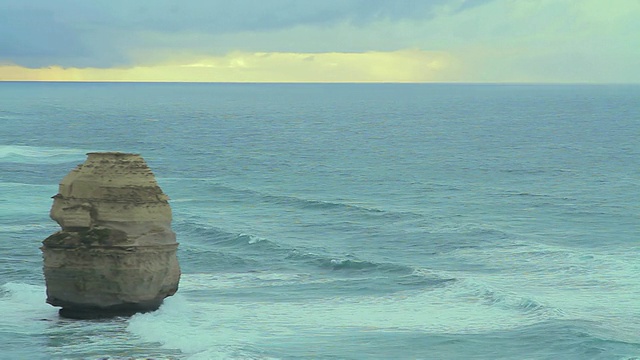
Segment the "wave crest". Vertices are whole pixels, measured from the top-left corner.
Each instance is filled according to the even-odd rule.
[[[555,317],[564,313],[559,309],[548,306],[531,297],[523,296],[513,293],[497,289],[487,284],[472,280],[464,280],[463,283],[464,290],[461,295],[465,297],[471,297],[476,299],[487,306],[503,308],[503,309],[520,311],[528,314],[543,317],[547,317],[551,315]]]
[[[30,164],[55,164],[79,161],[83,161],[85,155],[88,151],[77,149],[46,147],[41,147],[14,145],[0,145],[0,162]]]

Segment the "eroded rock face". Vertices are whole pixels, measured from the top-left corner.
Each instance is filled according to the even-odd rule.
[[[180,270],[176,255],[177,246],[176,237],[170,226],[172,217],[168,199],[158,185],[153,174],[143,159],[137,154],[107,152],[103,153],[89,153],[86,161],[68,174],[59,184],[59,193],[53,197],[54,202],[49,215],[63,228],[43,241],[44,272],[47,289],[47,303],[62,307],[60,314],[67,317],[88,318],[127,314],[158,309],[164,298],[177,292]]]

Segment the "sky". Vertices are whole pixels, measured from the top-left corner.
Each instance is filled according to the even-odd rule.
[[[640,0],[205,0],[0,0],[0,81],[179,81],[228,82],[499,82],[538,83],[640,83]]]

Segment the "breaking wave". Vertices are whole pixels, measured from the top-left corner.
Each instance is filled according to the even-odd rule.
[[[474,299],[487,306],[501,308],[507,310],[514,310],[542,318],[554,317],[555,318],[561,317],[565,314],[561,309],[549,306],[531,297],[524,296],[499,289],[477,280],[471,279],[462,279],[459,283],[461,292],[460,294],[461,298],[465,298]]]
[[[406,211],[399,211],[384,209],[377,205],[360,203],[354,200],[340,199],[324,200],[307,198],[303,195],[295,195],[275,194],[264,191],[245,188],[239,188],[216,182],[212,182],[208,179],[193,179],[163,178],[162,181],[167,183],[188,180],[191,182],[195,181],[204,183],[201,188],[207,191],[218,198],[233,201],[241,201],[253,204],[256,206],[267,206],[271,207],[275,206],[315,212],[334,212],[338,214],[347,214],[367,219],[404,220],[413,220],[422,219],[424,215],[416,212]],[[197,202],[200,200],[195,199],[177,200],[179,201]]]
[[[10,163],[31,164],[57,164],[73,162],[82,162],[88,150],[48,147],[41,147],[14,145],[0,145],[0,162]]]

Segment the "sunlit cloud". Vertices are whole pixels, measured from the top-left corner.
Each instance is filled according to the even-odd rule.
[[[101,0],[81,2],[74,0],[7,0],[0,3],[0,65],[0,80],[153,81],[322,81],[383,81],[544,82],[575,83],[640,82],[640,20],[640,0],[436,0],[407,2],[380,0],[239,0],[231,2],[220,0]]]
[[[52,67],[33,69],[16,66],[0,66],[0,77],[7,80],[74,81],[172,81],[195,82],[407,82],[452,81],[457,72],[458,62],[451,54],[440,52],[428,52],[417,50],[404,50],[391,52],[342,53],[258,53],[234,52],[224,56],[211,56],[195,58],[190,60],[182,59],[151,65],[122,68],[72,68]]]

